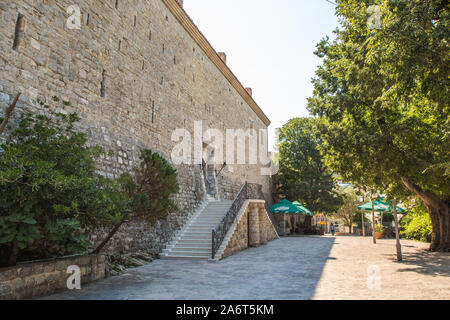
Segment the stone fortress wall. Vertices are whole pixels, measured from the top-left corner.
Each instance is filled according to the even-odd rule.
[[[179,4],[174,0],[11,0],[0,2],[0,114],[4,111],[17,92],[22,92],[16,113],[22,110],[41,111],[36,100],[48,101],[53,95],[70,102],[67,112],[77,112],[82,119],[78,129],[88,134],[90,144],[99,145],[114,151],[114,156],[105,158],[98,164],[99,172],[111,178],[117,177],[139,163],[140,150],[146,147],[156,151],[169,160],[176,142],[171,139],[174,130],[185,127],[194,138],[194,121],[202,121],[203,128],[225,129],[266,129],[270,122],[251,97],[251,90],[245,90],[227,67],[225,55],[212,53],[212,48],[192,22]],[[153,227],[138,223],[123,227],[106,250],[124,252],[142,250],[159,252],[160,248],[182,224],[187,214],[200,204],[205,195],[200,165],[194,164],[176,165],[179,176],[180,192],[174,197],[181,210]],[[219,194],[231,200],[245,181],[262,185],[265,197],[269,200],[270,178],[260,174],[261,165],[227,165],[218,176]],[[77,4],[81,14],[81,29],[69,29],[66,24],[70,16],[66,9]],[[104,235],[96,235],[98,241]]]

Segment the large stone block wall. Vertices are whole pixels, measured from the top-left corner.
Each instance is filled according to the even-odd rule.
[[[233,232],[226,244],[220,259],[230,256],[235,253],[243,250],[249,247],[256,247],[267,243],[275,239],[278,239],[278,235],[265,209],[265,202],[261,200],[248,200],[238,217],[238,221],[234,229],[229,232]]]
[[[115,154],[98,162],[99,173],[114,178],[138,165],[141,148],[150,148],[170,160],[171,153],[176,143],[171,138],[173,131],[178,128],[186,128],[194,138],[194,121],[202,121],[204,131],[208,128],[220,129],[224,134],[226,129],[265,129],[266,125],[246,101],[175,17],[162,0],[123,0],[115,1],[79,0],[75,2],[68,0],[8,0],[0,3],[0,116],[18,91],[22,92],[15,114],[23,110],[42,112],[36,100],[47,101],[54,95],[72,103],[63,112],[77,112],[81,119],[78,129],[88,134],[90,145],[101,145]],[[199,205],[204,196],[199,165],[188,164],[176,166],[179,175],[180,193],[173,196],[179,208],[178,218],[170,219],[165,227],[142,226],[146,230],[151,230],[146,246],[156,242],[154,234],[169,232],[173,233],[187,214]],[[261,165],[233,165],[229,164],[220,174],[223,199],[232,199],[241,185],[246,181],[262,184],[265,197],[269,198],[269,178],[260,174]],[[74,3],[81,8],[81,30],[68,29],[66,25],[69,14],[65,11]],[[140,233],[131,227],[130,237]],[[129,247],[140,245],[130,242]]]
[[[249,207],[247,208],[242,216],[239,220],[235,229],[222,255],[222,259],[232,255],[249,247],[248,224]]]
[[[48,261],[40,261],[29,263],[24,263],[14,267],[0,268],[0,300],[7,300],[24,299],[53,293],[57,291],[67,289],[67,281],[71,274],[67,272],[68,266],[77,265],[80,269],[82,285],[91,282],[105,278],[105,255],[92,255],[85,256],[71,257]]]

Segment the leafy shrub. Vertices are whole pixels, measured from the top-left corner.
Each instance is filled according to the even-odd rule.
[[[407,239],[420,241],[427,242],[431,242],[432,233],[432,229],[431,220],[427,210],[423,204],[424,203],[419,202],[406,216],[402,218],[401,223],[401,235]]]
[[[168,213],[172,212],[178,209],[170,197],[173,194],[179,191],[177,172],[167,161],[157,153],[147,149],[142,151],[140,159],[142,160],[140,166],[134,169],[135,175],[135,183],[123,184],[133,188],[128,188],[129,194],[135,200],[134,215],[142,218],[154,224],[158,220],[166,218]],[[122,178],[127,177],[126,173]]]
[[[377,224],[375,224],[375,232],[383,232],[384,230],[384,229],[383,225]]]
[[[107,179],[95,173],[94,159],[103,154],[99,147],[90,148],[86,146],[87,139],[85,135],[74,130],[74,125],[79,119],[76,114],[53,113],[49,106],[42,103],[46,114],[33,115],[27,112],[19,116],[18,125],[13,129],[9,127],[9,136],[0,146],[0,252],[5,260],[5,252],[8,252],[9,260],[0,263],[14,265],[19,254],[42,258],[84,252],[88,247],[86,231],[91,227],[115,224],[132,210],[132,200],[124,191],[120,182]],[[69,104],[63,101],[62,107]],[[60,102],[55,97],[53,102]]]
[[[141,151],[141,162],[140,166],[134,168],[135,178],[127,173],[122,174],[118,181],[124,191],[132,201],[132,214],[126,213],[122,218],[109,233],[106,238],[92,253],[98,253],[102,250],[123,224],[129,219],[142,219],[152,224],[159,220],[166,218],[171,211],[178,210],[175,204],[170,198],[171,194],[179,192],[179,186],[177,180],[177,171],[163,158],[158,154],[148,149]]]

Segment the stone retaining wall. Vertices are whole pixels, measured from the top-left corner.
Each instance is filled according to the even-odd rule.
[[[39,261],[27,263],[22,263],[15,267],[3,268],[0,269],[0,300],[14,300],[25,299],[50,294],[62,290],[67,289],[67,281],[71,274],[66,272],[69,266],[75,265],[80,268],[82,285],[97,280],[103,279],[105,275],[105,255],[90,255],[88,256],[80,256],[70,257],[47,261]]]
[[[255,247],[266,244],[268,242],[278,238],[278,235],[268,215],[264,206],[265,202],[260,200],[247,200],[245,207],[238,217],[238,221],[226,246],[220,259],[227,257],[235,253],[243,250],[249,247]]]

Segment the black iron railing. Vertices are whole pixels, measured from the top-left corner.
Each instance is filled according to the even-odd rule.
[[[214,259],[217,251],[220,247],[228,231],[235,221],[239,212],[247,198],[247,191],[248,183],[246,182],[241,188],[233,202],[230,207],[225,214],[221,221],[212,232],[212,259]]]

